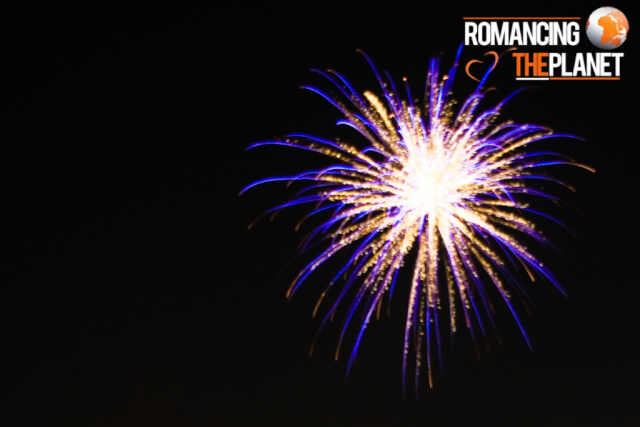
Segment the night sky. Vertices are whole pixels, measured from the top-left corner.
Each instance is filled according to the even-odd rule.
[[[334,125],[339,116],[324,99],[299,87],[310,84],[328,87],[311,69],[335,68],[362,90],[376,88],[370,68],[356,49],[361,49],[398,81],[406,75],[415,94],[422,94],[429,58],[441,54],[443,71],[450,66],[463,39],[463,16],[580,16],[582,27],[591,12],[604,4],[589,2],[573,7],[504,9],[482,4],[365,4],[359,8],[317,2],[289,7],[201,2],[186,6],[83,5],[79,6],[28,5],[1,13],[0,33],[2,60],[0,203],[0,314],[2,405],[0,424],[7,426],[101,426],[334,425],[615,426],[638,425],[640,326],[638,304],[637,131],[637,50],[633,32],[618,52],[624,52],[621,81],[534,82],[503,111],[506,118],[543,125],[583,140],[556,139],[545,144],[597,169],[596,173],[561,166],[553,173],[576,188],[576,193],[556,189],[566,205],[541,204],[566,224],[570,232],[544,221],[545,231],[562,252],[540,252],[569,294],[566,298],[543,280],[530,286],[536,309],[524,318],[534,346],[531,352],[503,306],[497,316],[502,345],[493,337],[478,359],[469,334],[463,327],[444,351],[443,372],[437,371],[434,390],[423,385],[418,396],[402,397],[402,345],[406,298],[401,288],[393,301],[392,314],[370,324],[350,377],[345,382],[346,360],[332,361],[340,325],[339,318],[321,335],[312,358],[307,354],[319,322],[310,313],[333,270],[319,271],[289,303],[284,294],[306,258],[297,256],[297,245],[314,223],[296,232],[293,228],[308,209],[295,208],[246,228],[256,217],[295,194],[283,185],[269,184],[238,196],[243,187],[258,179],[317,168],[325,160],[309,153],[278,147],[245,150],[251,144],[300,131],[328,138],[350,134]],[[507,55],[488,83],[497,89],[490,99],[497,101],[524,85],[514,80],[514,62]],[[462,71],[453,89],[463,98],[475,86]],[[629,2],[616,2],[634,28],[640,20]],[[489,47],[464,48],[461,61],[481,58]],[[579,46],[558,51],[596,51],[583,33]]]

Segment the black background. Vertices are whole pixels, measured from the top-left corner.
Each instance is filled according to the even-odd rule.
[[[505,343],[475,357],[467,331],[461,330],[432,391],[425,387],[418,398],[401,398],[402,302],[399,296],[393,316],[370,324],[351,376],[344,382],[346,361],[332,362],[337,326],[321,336],[315,356],[306,357],[318,322],[309,316],[322,285],[322,273],[288,303],[283,295],[301,263],[292,260],[302,233],[292,229],[305,209],[294,209],[246,230],[253,218],[293,194],[275,183],[238,195],[242,188],[257,179],[314,168],[320,160],[306,153],[276,148],[245,151],[249,144],[301,131],[333,138],[337,115],[323,99],[298,87],[321,82],[309,69],[334,67],[363,90],[374,87],[370,69],[356,49],[361,48],[397,79],[406,75],[417,94],[421,92],[429,58],[442,53],[443,68],[449,66],[463,37],[463,16],[580,16],[583,22],[600,2],[571,7],[496,8],[486,4],[366,3],[358,7],[318,3],[283,6],[203,2],[178,6],[105,3],[73,6],[29,5],[3,12],[0,33],[3,72],[1,97],[0,316],[3,397],[0,424],[8,426],[437,425],[638,425],[638,349],[637,216],[636,47],[633,35],[618,51],[625,52],[620,82],[540,82],[514,99],[505,116],[542,125],[583,138],[584,142],[558,140],[556,147],[597,168],[597,174],[566,168],[558,172],[579,191],[562,195],[578,209],[561,208],[557,214],[577,234],[575,238],[552,227],[550,232],[567,257],[546,256],[570,296],[566,299],[546,285],[534,287],[538,310],[527,322],[535,350],[530,351],[507,316],[499,319]],[[520,86],[513,80],[513,64],[508,57],[491,78],[500,98]],[[481,58],[487,48],[468,47],[462,60]],[[456,89],[465,94],[474,85],[460,72]],[[638,19],[630,5],[618,3],[633,27]],[[595,51],[584,35],[577,51]]]

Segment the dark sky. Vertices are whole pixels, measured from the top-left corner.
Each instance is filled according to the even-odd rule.
[[[332,324],[320,338],[315,356],[306,356],[318,323],[310,315],[327,275],[319,274],[289,303],[283,295],[301,264],[296,258],[296,244],[304,234],[293,229],[305,209],[293,209],[247,230],[249,222],[293,193],[276,183],[237,196],[242,188],[257,179],[311,169],[323,161],[307,153],[277,148],[245,151],[250,144],[302,131],[333,139],[337,114],[318,96],[299,87],[322,82],[311,68],[335,68],[364,90],[373,84],[369,67],[355,49],[362,49],[397,79],[406,75],[415,93],[421,93],[429,58],[441,54],[443,67],[449,66],[462,39],[464,16],[580,16],[583,22],[600,2],[575,7],[503,9],[485,5],[365,4],[359,8],[317,3],[285,7],[270,4],[226,6],[202,1],[189,6],[129,5],[40,6],[35,3],[1,13],[2,93],[0,208],[0,333],[3,356],[1,425],[14,426],[413,425],[559,425],[637,425],[639,331],[637,271],[637,158],[634,151],[637,89],[634,33],[618,51],[624,52],[621,81],[539,82],[513,100],[504,115],[579,136],[585,142],[561,140],[553,147],[597,168],[597,174],[562,167],[556,172],[578,190],[575,194],[559,192],[573,206],[556,209],[575,237],[550,224],[549,234],[566,255],[544,254],[568,292],[567,299],[541,281],[532,286],[538,310],[525,318],[535,350],[530,351],[507,314],[498,316],[503,345],[495,343],[477,359],[468,332],[461,328],[431,391],[423,387],[419,398],[402,399],[401,372],[403,307],[401,290],[391,317],[370,324],[350,379],[344,381],[346,361],[332,362],[338,327]],[[513,80],[513,62],[507,57],[489,82],[497,88],[495,100],[522,86]],[[463,51],[463,61],[481,57],[488,48],[470,47]],[[633,28],[638,16],[630,6],[617,2]],[[469,91],[472,82],[461,72],[454,90]],[[584,36],[574,51],[596,51]]]

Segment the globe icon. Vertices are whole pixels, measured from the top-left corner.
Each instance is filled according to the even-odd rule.
[[[600,7],[591,13],[587,22],[586,31],[587,36],[593,45],[602,49],[611,50],[616,48],[623,44],[627,37],[629,26],[627,19],[621,11],[613,7]]]

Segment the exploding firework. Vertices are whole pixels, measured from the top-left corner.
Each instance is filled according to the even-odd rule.
[[[355,340],[349,356],[347,374],[351,368],[366,327],[385,299],[391,299],[399,272],[404,267],[411,269],[403,347],[403,381],[405,385],[409,365],[415,366],[415,385],[426,361],[429,386],[433,385],[433,362],[440,359],[442,325],[454,333],[461,315],[475,340],[486,337],[487,329],[494,328],[492,299],[503,300],[530,347],[530,342],[514,303],[514,297],[525,294],[512,271],[522,266],[532,281],[537,276],[546,277],[560,292],[564,292],[552,274],[523,243],[525,239],[545,242],[530,218],[537,213],[521,199],[531,197],[551,197],[528,183],[545,178],[540,171],[552,165],[577,164],[569,158],[549,152],[537,152],[526,149],[530,144],[547,138],[562,136],[540,126],[498,121],[501,109],[514,93],[490,109],[478,108],[486,93],[483,87],[490,72],[486,73],[472,94],[458,107],[452,98],[451,91],[461,49],[449,74],[440,77],[437,58],[430,61],[423,104],[413,101],[405,78],[402,96],[388,73],[380,73],[365,54],[380,87],[380,94],[369,91],[360,94],[336,71],[319,71],[337,90],[335,97],[313,87],[305,87],[326,99],[345,116],[338,122],[356,130],[366,141],[365,147],[306,135],[291,135],[283,140],[257,143],[252,146],[279,145],[312,151],[335,160],[332,166],[294,176],[264,179],[249,186],[278,181],[310,183],[294,199],[270,211],[301,204],[315,204],[310,215],[330,212],[330,216],[307,237],[303,249],[311,242],[326,242],[323,250],[300,271],[287,292],[289,299],[317,268],[340,253],[347,253],[347,261],[322,293],[313,314],[323,313],[319,331],[343,303],[346,307],[336,358],[348,327],[355,322]]]

